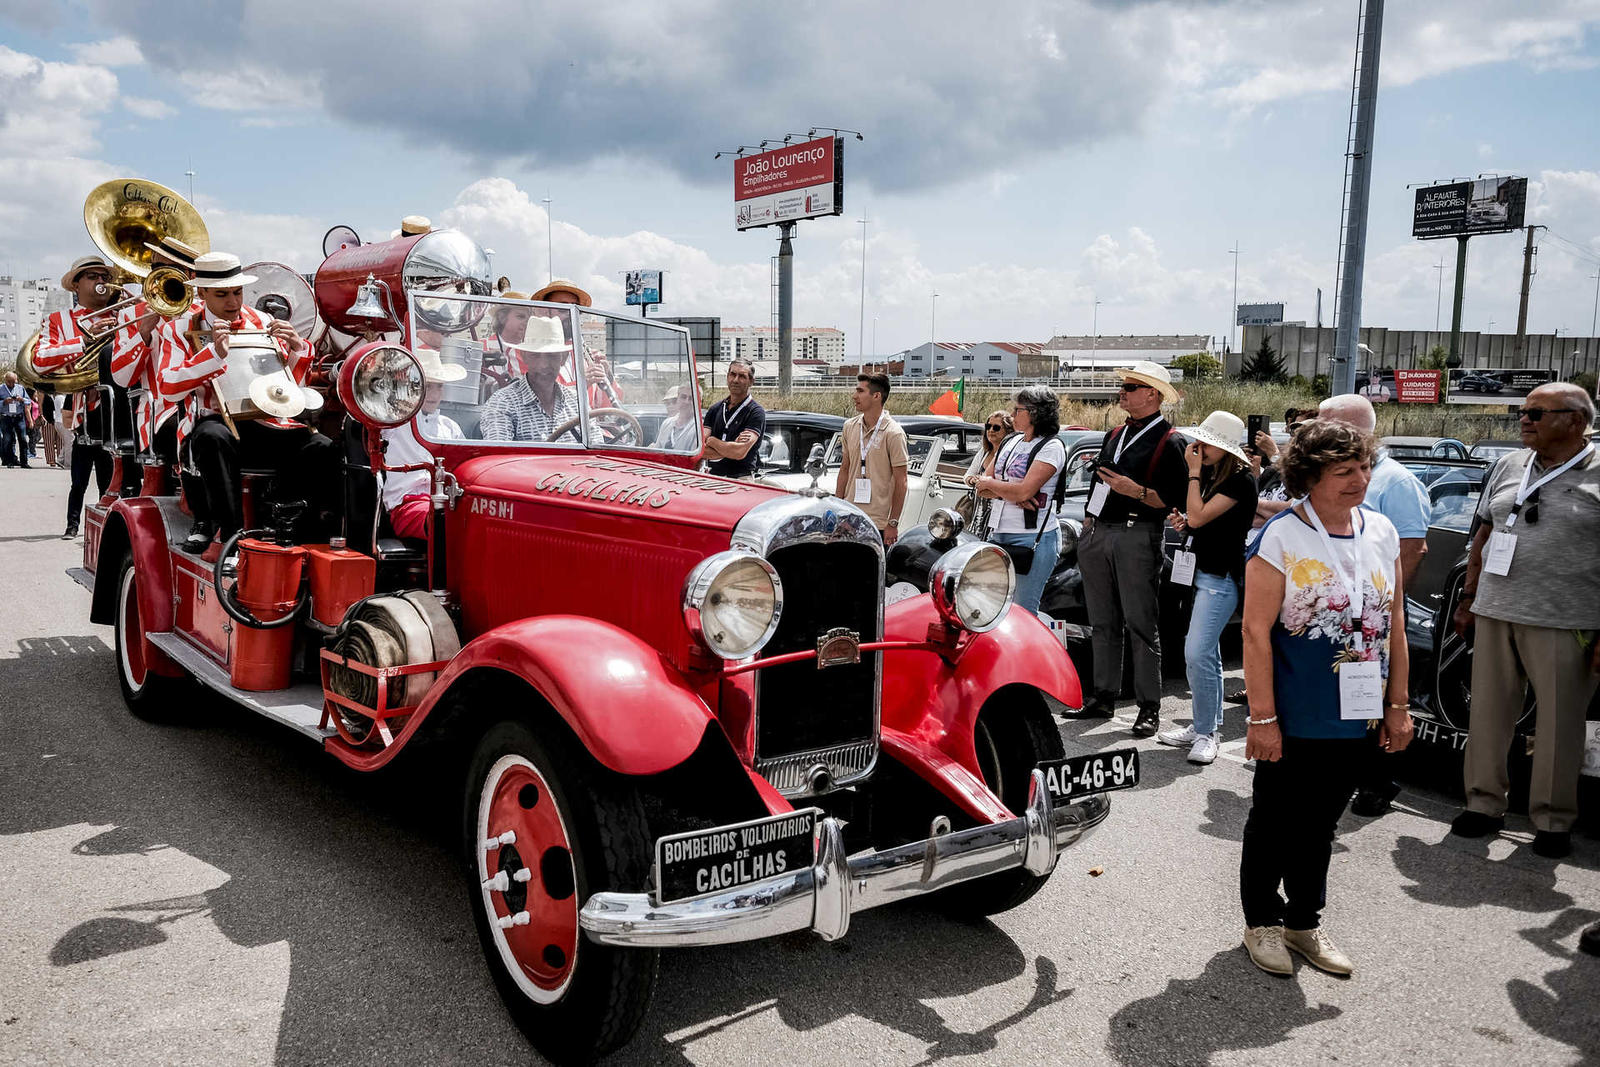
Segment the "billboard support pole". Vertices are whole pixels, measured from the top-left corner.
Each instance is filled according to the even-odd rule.
[[[1383,15],[1383,0],[1364,0],[1357,59],[1353,125],[1347,148],[1346,216],[1343,222],[1340,289],[1337,295],[1335,348],[1332,360],[1331,394],[1354,393],[1358,335],[1360,329],[1365,246]]]
[[[779,392],[786,395],[791,391],[792,379],[792,309],[793,301],[792,288],[793,258],[792,239],[796,225],[793,221],[780,224],[780,239],[778,259],[778,300]]]
[[[1530,294],[1533,261],[1535,253],[1534,237],[1537,227],[1531,224],[1527,228],[1516,335],[1514,345],[1513,367],[1520,368],[1527,366],[1527,318]]]
[[[1468,240],[1467,235],[1462,235],[1457,238],[1458,242],[1452,318],[1452,326],[1447,366],[1458,366],[1462,365],[1461,346],[1461,333]]]

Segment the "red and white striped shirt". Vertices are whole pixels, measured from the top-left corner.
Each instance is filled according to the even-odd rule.
[[[221,411],[209,381],[223,372],[226,363],[210,343],[195,351],[187,336],[190,331],[207,330],[226,321],[203,309],[166,321],[154,338],[157,384],[160,395],[172,404],[188,398],[187,413],[177,429],[180,445],[200,417]],[[291,377],[302,385],[312,362],[312,348],[303,340],[292,350],[281,339],[277,344]],[[245,305],[230,325],[235,330],[265,330],[273,320],[272,316]]]
[[[111,374],[116,383],[124,388],[144,390],[136,416],[136,430],[141,451],[148,451],[155,434],[166,420],[179,411],[177,403],[162,396],[157,389],[156,369],[150,353],[157,336],[153,331],[150,345],[146,344],[136,322],[151,312],[143,300],[120,312],[112,351]],[[195,301],[187,315],[202,310],[202,305]]]
[[[85,343],[77,322],[89,309],[80,307],[67,310],[56,311],[47,316],[35,351],[34,364],[39,371],[48,371],[59,369],[84,352]]]

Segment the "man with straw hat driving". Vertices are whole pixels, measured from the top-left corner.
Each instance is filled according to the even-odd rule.
[[[410,466],[431,467],[435,457],[418,438],[419,429],[423,438],[435,441],[463,439],[463,432],[455,421],[440,413],[445,384],[461,380],[467,375],[467,369],[460,365],[443,363],[437,350],[419,346],[412,351],[423,371],[424,389],[421,409],[410,423],[384,430],[382,436],[386,443],[383,460],[386,467],[395,468]],[[382,496],[395,535],[402,538],[420,538],[426,536],[426,523],[431,507],[431,474],[427,468],[407,471],[391,470],[384,472]]]
[[[1131,638],[1134,694],[1139,712],[1132,732],[1137,736],[1152,736],[1158,728],[1162,677],[1158,611],[1158,595],[1162,572],[1165,519],[1171,509],[1184,503],[1188,474],[1183,441],[1161,414],[1161,405],[1179,399],[1166,367],[1142,360],[1121,372],[1118,404],[1127,415],[1125,423],[1108,434],[1100,451],[1087,505],[1080,555],[1086,604],[1092,629],[1093,690],[1083,712],[1086,717],[1110,717],[1121,688],[1123,633]]]

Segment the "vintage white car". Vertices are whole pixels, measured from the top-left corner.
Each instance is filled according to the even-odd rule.
[[[955,496],[947,491],[938,469],[945,442],[938,436],[907,435],[908,462],[907,497],[900,518],[900,530],[924,524],[936,509],[952,505]],[[832,495],[841,462],[841,434],[836,432],[829,441],[822,458],[824,470],[816,479],[817,487]],[[809,488],[814,482],[810,473],[766,473],[759,479],[762,483],[795,491]]]

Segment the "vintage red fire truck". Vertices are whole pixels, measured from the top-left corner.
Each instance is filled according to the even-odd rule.
[[[92,620],[113,625],[121,691],[134,714],[158,721],[198,683],[305,736],[351,768],[376,772],[403,758],[437,760],[459,782],[462,862],[484,952],[508,1009],[536,1047],[556,1061],[586,1060],[628,1041],[646,1008],[661,948],[741,942],[809,928],[826,940],[844,937],[858,911],[929,893],[959,914],[989,914],[1021,904],[1048,879],[1060,855],[1108,817],[1107,789],[1133,783],[1138,767],[1127,752],[1066,759],[1043,695],[1078,707],[1081,686],[1061,645],[1033,614],[1010,608],[1015,581],[1008,556],[989,544],[966,545],[941,557],[927,594],[885,607],[883,545],[871,522],[850,502],[697,473],[700,446],[669,448],[667,426],[704,408],[687,332],[665,323],[493,296],[485,253],[460,232],[442,231],[335,251],[318,272],[313,298],[326,325],[324,429],[346,441],[344,537],[300,544],[273,516],[291,508],[296,489],[247,472],[244,534],[199,556],[180,549],[189,527],[174,470],[146,467],[146,492],[89,509],[81,581],[92,589]],[[424,540],[393,538],[382,505],[385,479],[419,479],[432,513]],[[534,377],[553,347],[517,348],[532,334],[563,341],[555,393]],[[425,462],[395,462],[397,432],[422,444]],[[440,390],[427,385],[423,364],[464,369]]]

